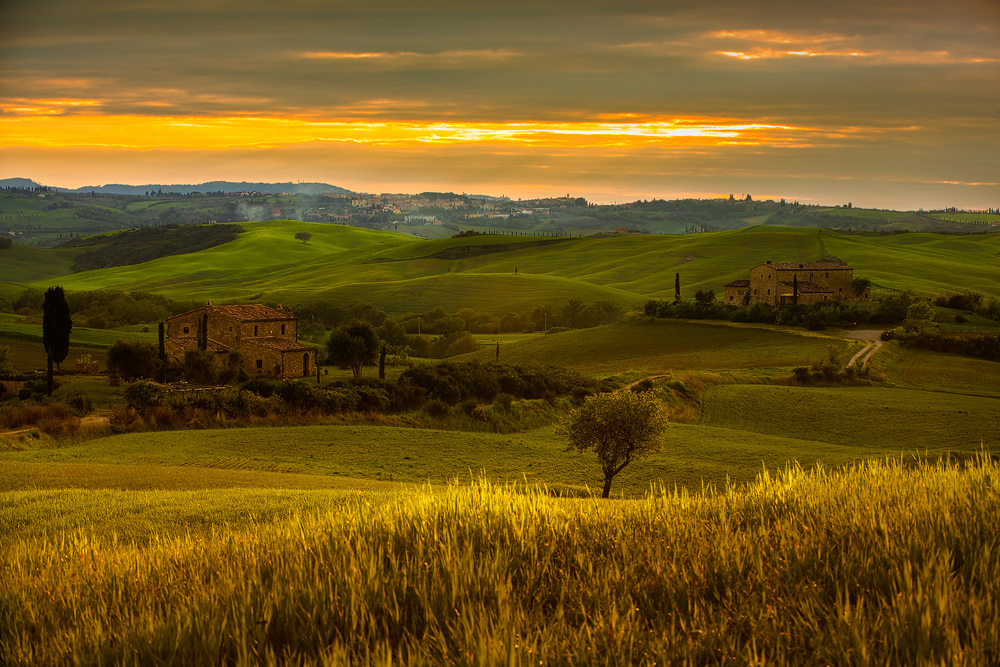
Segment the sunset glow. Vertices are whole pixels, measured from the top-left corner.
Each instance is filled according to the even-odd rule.
[[[136,149],[148,149],[160,147],[212,149],[257,146],[270,146],[318,141],[410,146],[424,144],[491,143],[555,147],[671,145],[687,146],[750,145],[787,145],[822,136],[839,136],[846,132],[858,132],[857,128],[839,128],[825,132],[811,128],[710,118],[654,119],[632,122],[589,122],[567,123],[528,122],[506,123],[430,123],[374,122],[347,120],[323,121],[283,118],[235,117],[226,118],[80,115],[57,118],[34,114],[0,120],[0,127],[9,146],[111,146]]]
[[[375,7],[290,0],[279,8],[248,11],[230,0],[209,0],[195,5],[152,0],[139,11],[116,0],[50,1],[0,8],[0,175],[76,187],[106,182],[227,180],[318,181],[361,191],[469,190],[524,195],[552,191],[616,200],[635,195],[671,197],[694,192],[768,192],[799,199],[913,207],[997,205],[1000,85],[1000,7],[990,0],[957,0],[946,7],[931,0],[823,7],[714,0],[684,9],[632,0],[587,3],[567,13],[564,4],[545,0],[518,7],[507,3],[389,0]]]

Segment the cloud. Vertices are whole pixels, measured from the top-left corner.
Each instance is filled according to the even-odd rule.
[[[881,36],[855,35],[823,33],[818,34],[785,32],[773,30],[721,30],[708,33],[704,39],[716,42],[735,43],[738,48],[723,48],[713,51],[715,55],[744,60],[762,60],[812,58],[823,58],[853,60],[875,64],[927,65],[1000,63],[997,47],[978,47],[956,42],[951,45],[951,50],[917,49],[886,49],[875,46],[886,42]]]
[[[478,50],[452,50],[433,53],[404,52],[366,52],[320,51],[298,53],[299,58],[317,60],[350,61],[369,61],[401,67],[433,67],[480,66],[484,63],[505,63],[515,58],[523,57],[525,54],[510,49],[482,49]]]

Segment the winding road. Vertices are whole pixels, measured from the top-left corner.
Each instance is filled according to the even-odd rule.
[[[848,333],[848,338],[867,342],[865,346],[851,358],[845,367],[850,367],[856,365],[860,367],[867,363],[883,344],[881,337],[882,331],[878,330],[856,330]]]

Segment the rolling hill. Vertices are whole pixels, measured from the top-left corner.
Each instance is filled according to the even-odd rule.
[[[230,242],[196,252],[169,256],[136,265],[71,273],[70,266],[81,249],[44,250],[17,245],[1,253],[0,282],[41,287],[59,283],[69,290],[115,289],[150,291],[183,300],[306,302],[316,298],[363,299],[394,315],[441,306],[450,311],[463,307],[501,314],[576,297],[589,302],[612,299],[629,308],[639,307],[646,299],[672,297],[675,272],[681,275],[682,294],[690,297],[698,289],[721,291],[727,282],[747,276],[749,267],[764,261],[817,260],[824,257],[839,257],[854,267],[857,276],[870,278],[876,291],[910,289],[927,296],[970,289],[1000,297],[1000,235],[946,235],[917,233],[877,236],[763,225],[727,232],[679,235],[625,235],[552,239],[528,236],[485,235],[425,241],[390,232],[285,220],[242,224],[246,231]],[[307,244],[293,238],[301,230],[313,235]]]

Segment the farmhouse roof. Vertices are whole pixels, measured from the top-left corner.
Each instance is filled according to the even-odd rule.
[[[799,293],[832,293],[832,290],[812,282],[808,281],[797,281],[797,288]],[[785,281],[779,281],[779,284],[791,291],[795,289],[793,282]]]
[[[749,288],[752,282],[748,279],[739,279],[726,284],[724,287],[743,288]]]
[[[198,312],[205,311],[239,321],[263,321],[296,320],[295,316],[290,313],[260,304],[249,304],[245,305],[208,305],[174,316],[170,319]]]
[[[821,270],[825,271],[832,270],[851,270],[851,267],[842,261],[832,262],[815,262],[793,263],[776,263],[769,261],[756,266],[769,266],[776,270]]]
[[[294,351],[310,351],[314,349],[313,347],[287,339],[276,337],[257,337],[243,340],[243,345],[248,347],[251,346],[257,346],[283,352]]]

